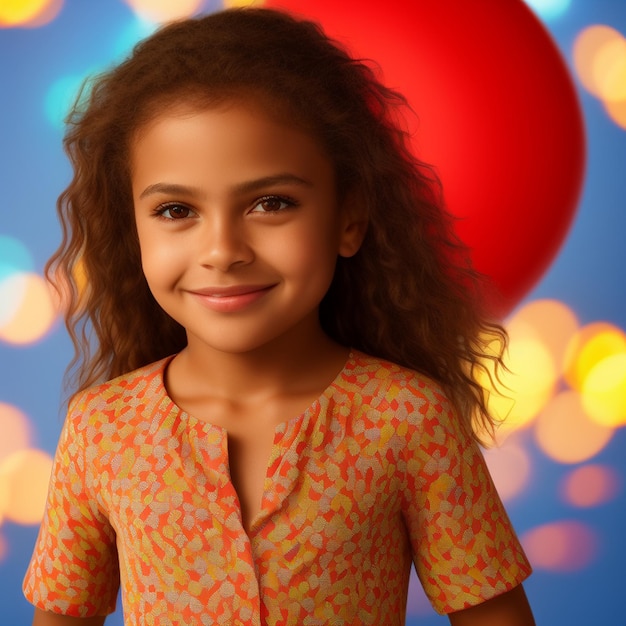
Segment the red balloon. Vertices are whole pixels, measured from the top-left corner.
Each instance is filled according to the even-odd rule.
[[[492,304],[493,313],[503,316],[528,293],[554,259],[573,219],[584,173],[585,145],[582,117],[573,83],[559,52],[545,28],[521,0],[392,0],[385,3],[351,0],[266,0],[265,6],[282,8],[319,22],[330,36],[344,43],[354,56],[373,59],[382,69],[384,83],[404,93],[416,114],[414,148],[420,159],[434,165],[442,181],[448,209],[458,218],[457,233],[470,246],[475,267],[492,279],[496,291]]]

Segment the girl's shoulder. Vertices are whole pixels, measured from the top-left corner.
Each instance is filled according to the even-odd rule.
[[[344,391],[359,401],[370,406],[389,406],[403,412],[404,408],[411,412],[417,410],[443,412],[451,411],[451,404],[440,384],[425,374],[385,359],[353,350],[342,377]]]
[[[423,373],[384,359],[353,351],[350,366],[345,369],[343,391],[350,404],[352,421],[362,423],[367,430],[380,431],[381,439],[390,438],[400,447],[406,445],[406,449],[431,451],[438,450],[442,455],[446,449],[465,451],[471,459],[475,453],[475,448],[454,404],[450,400],[439,383]]]
[[[105,382],[93,386],[79,392],[71,399],[69,406],[69,415],[82,422],[91,422],[95,416],[99,420],[113,421],[123,414],[128,414],[131,409],[135,412],[149,412],[153,405],[157,405],[167,396],[164,385],[164,371],[171,358],[171,356],[149,364]]]

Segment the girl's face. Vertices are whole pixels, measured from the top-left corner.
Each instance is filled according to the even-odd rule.
[[[322,333],[318,319],[318,307],[332,280],[337,256],[350,256],[358,250],[363,230],[346,207],[339,207],[332,164],[316,141],[309,135],[266,114],[263,109],[232,103],[214,108],[192,108],[182,105],[170,109],[140,129],[131,147],[131,176],[136,220],[144,274],[155,299],[166,312],[186,329],[190,349],[197,345],[232,353],[248,352],[285,339],[296,348],[319,340]]]

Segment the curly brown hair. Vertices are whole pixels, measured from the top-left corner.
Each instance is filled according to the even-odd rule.
[[[324,330],[338,342],[416,370],[439,382],[455,405],[469,433],[491,431],[494,422],[486,407],[486,392],[477,380],[487,361],[501,365],[507,334],[483,309],[484,282],[471,267],[467,250],[454,234],[452,217],[444,210],[439,181],[431,168],[414,157],[401,114],[407,105],[403,96],[381,84],[373,63],[352,58],[341,45],[329,39],[317,24],[269,9],[236,9],[169,24],[136,46],[128,60],[87,84],[70,114],[64,144],[74,169],[73,180],[59,198],[58,208],[63,228],[63,243],[47,265],[48,278],[59,287],[67,286],[66,323],[77,353],[71,364],[78,390],[180,351],[186,344],[185,330],[162,310],[152,296],[143,275],[133,211],[129,165],[129,147],[137,130],[167,105],[191,97],[208,104],[233,97],[260,96],[312,133],[323,144],[335,167],[339,195],[355,194],[367,215],[368,229],[360,251],[353,258],[339,258],[333,282],[319,309]],[[78,271],[84,271],[86,286],[79,289]]]

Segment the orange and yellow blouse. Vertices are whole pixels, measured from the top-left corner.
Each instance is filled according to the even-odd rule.
[[[435,609],[443,614],[474,605],[518,585],[531,571],[494,487],[478,447],[464,434],[447,399],[430,379],[405,368],[353,351],[337,378],[305,412],[277,426],[265,479],[262,509],[247,534],[243,527],[237,494],[229,477],[227,432],[186,413],[174,404],[163,385],[168,358],[79,394],[72,403],[58,445],[45,515],[24,584],[25,596],[39,608],[77,617],[112,613],[120,585],[126,626],[211,625],[403,625],[412,562]]]

